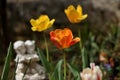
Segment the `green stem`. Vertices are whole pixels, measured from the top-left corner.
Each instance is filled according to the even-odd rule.
[[[84,47],[81,51],[82,55],[82,57],[83,69],[87,67],[87,59],[86,58],[87,56],[85,52],[85,51]]]
[[[49,80],[51,80],[51,73],[48,73],[48,76]]]
[[[94,62],[94,58],[93,53],[94,52],[90,51],[91,54],[89,54],[90,58],[90,61],[91,63]]]
[[[46,55],[46,56],[48,63],[50,59],[49,58],[49,53],[47,41],[46,36],[44,31],[43,35],[45,43]],[[48,75],[48,76],[50,80],[51,80],[51,76],[49,72]]]
[[[64,80],[66,80],[66,55],[67,54],[63,53],[64,65]]]
[[[82,67],[83,69],[87,67],[87,56],[85,52],[85,49],[82,45],[82,39],[79,44],[81,54],[82,58],[82,62],[83,66]],[[78,30],[78,34],[81,39],[81,37],[80,30],[79,32]]]
[[[45,34],[44,32],[43,35],[45,42],[45,46],[46,52],[47,60],[49,63],[49,55],[48,46]]]

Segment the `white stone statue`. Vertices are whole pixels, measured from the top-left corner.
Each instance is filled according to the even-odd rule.
[[[25,41],[16,41],[13,46],[14,46],[14,49],[17,54],[15,60],[16,63],[18,63],[17,66],[15,79],[18,80],[22,80],[22,78],[25,80],[44,80],[46,78],[45,69],[45,68],[38,64],[37,61],[39,61],[39,58],[36,51],[35,50],[35,41],[27,40],[28,41],[23,42]],[[26,69],[27,65],[28,66],[29,64],[29,66],[26,72],[25,77],[24,74]],[[24,76],[24,79],[23,77]]]
[[[21,40],[17,41],[16,41],[13,46],[14,49],[17,54],[16,57],[15,61],[16,63],[19,58],[19,62],[23,62],[25,60],[25,56],[24,56],[26,52],[26,50],[25,46],[24,41],[19,41]]]
[[[34,54],[35,52],[35,41],[26,40],[25,42],[25,46],[27,50],[27,53],[30,54]]]
[[[26,52],[27,52],[26,56],[26,60],[28,63],[30,59],[33,61],[39,61],[39,58],[35,50],[35,41],[32,41],[29,40],[25,41]]]

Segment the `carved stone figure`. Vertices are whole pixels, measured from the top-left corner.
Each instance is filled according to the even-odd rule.
[[[25,46],[24,41],[19,41],[21,40],[17,41],[16,41],[13,46],[15,47],[13,47],[15,51],[17,54],[15,60],[16,63],[19,58],[19,62],[21,62],[25,61],[25,56],[24,56],[26,52],[26,50]]]
[[[21,79],[28,80],[44,80],[46,78],[45,69],[45,68],[41,66],[41,65],[36,62],[39,61],[39,58],[36,51],[35,50],[35,41],[27,40],[25,42],[23,41],[16,41],[14,44],[14,49],[17,55],[16,54],[15,62],[18,63],[17,66],[15,79],[18,80],[23,80]]]

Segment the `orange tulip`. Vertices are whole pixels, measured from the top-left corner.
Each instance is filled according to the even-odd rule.
[[[60,49],[62,49],[70,47],[70,46],[75,44],[80,41],[80,38],[76,37],[77,38],[73,39],[73,35],[71,30],[67,28],[63,29],[64,30],[60,29],[56,29],[55,31],[51,31],[50,34],[50,38],[53,43]]]

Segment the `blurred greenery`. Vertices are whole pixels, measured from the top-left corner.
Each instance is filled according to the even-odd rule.
[[[120,35],[119,31],[119,27],[115,26],[112,25],[111,28],[110,32],[107,33],[107,35],[102,34],[98,32],[97,34],[93,32],[92,31],[87,29],[81,30],[80,31],[77,35],[80,35],[81,39],[81,43],[79,44],[74,45],[76,46],[72,46],[69,48],[65,49],[67,62],[67,66],[69,69],[69,70],[67,69],[67,74],[68,74],[67,78],[71,80],[80,80],[80,76],[79,74],[82,70],[82,66],[84,65],[84,67],[89,67],[89,63],[91,62],[95,62],[98,66],[99,64],[104,74],[105,71],[107,73],[105,74],[104,75],[105,80],[111,78],[111,79],[115,78],[119,78],[120,76],[120,66],[119,59],[120,61],[119,48],[120,48],[119,43],[120,45],[119,40]],[[47,39],[49,52],[50,54],[50,62],[47,61],[44,53],[46,53],[44,44],[46,43],[42,42],[38,44],[42,44],[42,46],[38,46],[38,47],[42,49],[39,49],[37,49],[37,50],[39,54],[38,54],[44,67],[45,67],[50,79],[50,75],[52,75],[51,80],[53,80],[57,78],[60,78],[57,80],[62,80],[63,76],[61,72],[63,60],[59,60],[62,58],[63,53],[53,45],[52,44],[49,40],[50,39]],[[105,57],[107,60],[107,62],[103,61],[100,60],[100,56],[101,52],[103,52],[108,56],[105,56]],[[9,64],[11,60],[7,60],[11,58],[10,57],[9,53],[11,53],[12,46],[11,45],[8,51],[9,58],[5,57],[7,58],[5,64],[9,65]],[[85,53],[87,54],[83,56],[86,57],[87,63],[85,60],[86,65],[82,64],[84,63],[82,59],[83,57],[82,53]],[[6,68],[7,71],[3,71],[3,72],[2,76],[5,75],[4,72],[8,72],[8,70],[10,69]],[[7,80],[5,79],[0,79],[3,80]],[[8,66],[4,65],[7,67],[10,67]],[[112,61],[110,60],[111,58],[112,60]],[[6,78],[7,78],[6,76],[4,77]],[[83,26],[86,27],[88,26]],[[104,55],[102,56],[104,57]],[[56,68],[55,66],[56,64]],[[82,50],[83,49],[85,50]],[[110,67],[107,67],[108,66]]]

